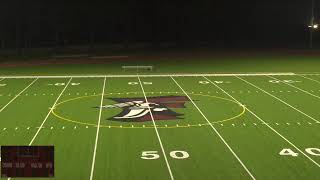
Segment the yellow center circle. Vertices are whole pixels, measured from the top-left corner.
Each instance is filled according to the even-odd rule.
[[[211,124],[221,123],[224,122],[233,120],[240,117],[241,116],[245,113],[246,109],[244,106],[237,102],[233,100],[217,96],[209,95],[206,94],[188,93],[197,96],[201,96],[205,97],[214,98],[233,103],[238,105],[241,109],[240,113],[231,117],[227,118],[221,120],[208,123],[194,124],[178,125],[180,124],[172,125],[157,125],[157,128],[187,128],[192,127],[207,126]],[[58,119],[73,123],[79,124],[87,126],[92,126],[97,127],[97,124],[90,123],[86,122],[83,122],[65,117],[61,115],[56,112],[56,109],[63,104],[73,101],[92,97],[100,96],[103,94],[99,94],[95,95],[92,95],[82,96],[74,98],[69,99],[56,104],[52,110],[52,114],[58,118]],[[124,125],[100,125],[100,127],[105,128],[154,128],[154,126],[152,125],[143,125],[137,126],[132,125],[128,126]],[[104,94],[104,96],[108,96],[114,94],[140,94],[137,92],[129,92],[125,93],[110,93]],[[146,94],[154,94],[158,93],[163,94],[166,92],[146,92]]]

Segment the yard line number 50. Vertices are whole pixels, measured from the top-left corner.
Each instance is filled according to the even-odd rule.
[[[158,159],[160,158],[160,154],[159,156],[158,151],[143,151],[141,155],[141,159],[148,160],[153,160]],[[169,154],[172,158],[177,159],[185,159],[189,158],[189,154],[185,151],[181,151],[177,150],[178,151],[171,151]]]

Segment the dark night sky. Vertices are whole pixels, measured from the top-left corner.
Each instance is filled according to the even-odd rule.
[[[82,1],[56,1],[34,0],[30,1],[16,0],[1,0],[0,5],[0,39],[5,41],[9,46],[22,45],[27,43],[31,46],[43,46],[49,41],[53,42],[82,43],[87,43],[91,40],[98,43],[153,42],[176,42],[180,43],[209,42],[214,45],[223,46],[241,46],[245,44],[249,46],[275,46],[300,45],[307,39],[307,31],[306,26],[310,18],[311,0],[246,0],[242,1],[236,0],[203,0],[180,2],[169,0],[142,0],[138,1],[126,0]]]

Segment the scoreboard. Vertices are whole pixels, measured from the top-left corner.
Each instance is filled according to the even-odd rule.
[[[54,177],[54,146],[1,146],[1,177]]]

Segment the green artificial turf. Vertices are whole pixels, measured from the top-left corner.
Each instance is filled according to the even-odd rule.
[[[97,61],[93,59],[80,58],[76,59],[59,59],[46,61],[46,60],[34,62],[24,61],[5,61],[0,64],[0,75],[73,75],[96,74],[151,74],[165,74],[169,73],[173,74],[178,73],[242,73],[265,72],[305,72],[312,73],[319,72],[320,60],[318,56],[304,55],[267,55],[263,54],[253,55],[247,54],[249,55],[237,55],[203,56],[187,57],[191,55],[180,55],[176,57],[168,56],[154,56],[140,57],[130,56],[126,59],[101,59]],[[134,70],[128,70],[124,71],[121,67],[125,65],[136,65],[141,66],[146,65],[154,67],[153,71],[140,69],[139,71]],[[78,61],[82,61],[82,63],[77,63]]]
[[[103,77],[81,78],[61,78],[17,79],[5,78],[0,81],[0,145],[55,145],[55,177],[50,179],[65,180],[75,179],[82,180],[102,180],[106,179],[119,180],[139,180],[143,179],[172,180],[253,179],[274,180],[293,179],[320,179],[320,116],[319,112],[320,102],[320,75],[297,75],[251,76],[237,76],[233,75],[197,77],[146,77],[142,76],[132,77],[106,77],[105,87]],[[133,118],[129,123],[110,119],[122,112],[122,108],[100,108],[101,99],[104,105],[116,105],[115,98],[139,98],[144,102],[155,97],[185,97],[184,106],[168,108],[179,115],[170,120],[154,120],[155,127],[152,120],[137,123]],[[254,70],[252,60],[243,60],[245,64],[239,63],[238,68],[215,62],[204,65],[196,65],[188,61],[185,69],[181,68],[176,72],[197,72],[192,67],[204,68],[203,72],[213,72],[218,69],[222,72],[251,72],[258,71],[265,72],[274,71],[281,72],[298,71],[298,67],[285,61],[277,65],[259,63]],[[96,65],[87,66],[74,66],[27,68],[8,68],[1,70],[1,74],[87,74],[112,74],[118,72],[120,64],[113,64],[112,68]],[[179,66],[174,61],[171,66],[164,70],[165,64],[157,64],[160,70],[153,73],[171,73]],[[151,160],[143,159],[142,152],[155,151],[159,158]],[[307,60],[308,71],[317,71],[316,60]],[[298,156],[282,155],[278,154],[284,149],[291,149]],[[228,69],[220,69],[222,65]],[[250,63],[250,68],[244,65]]]

